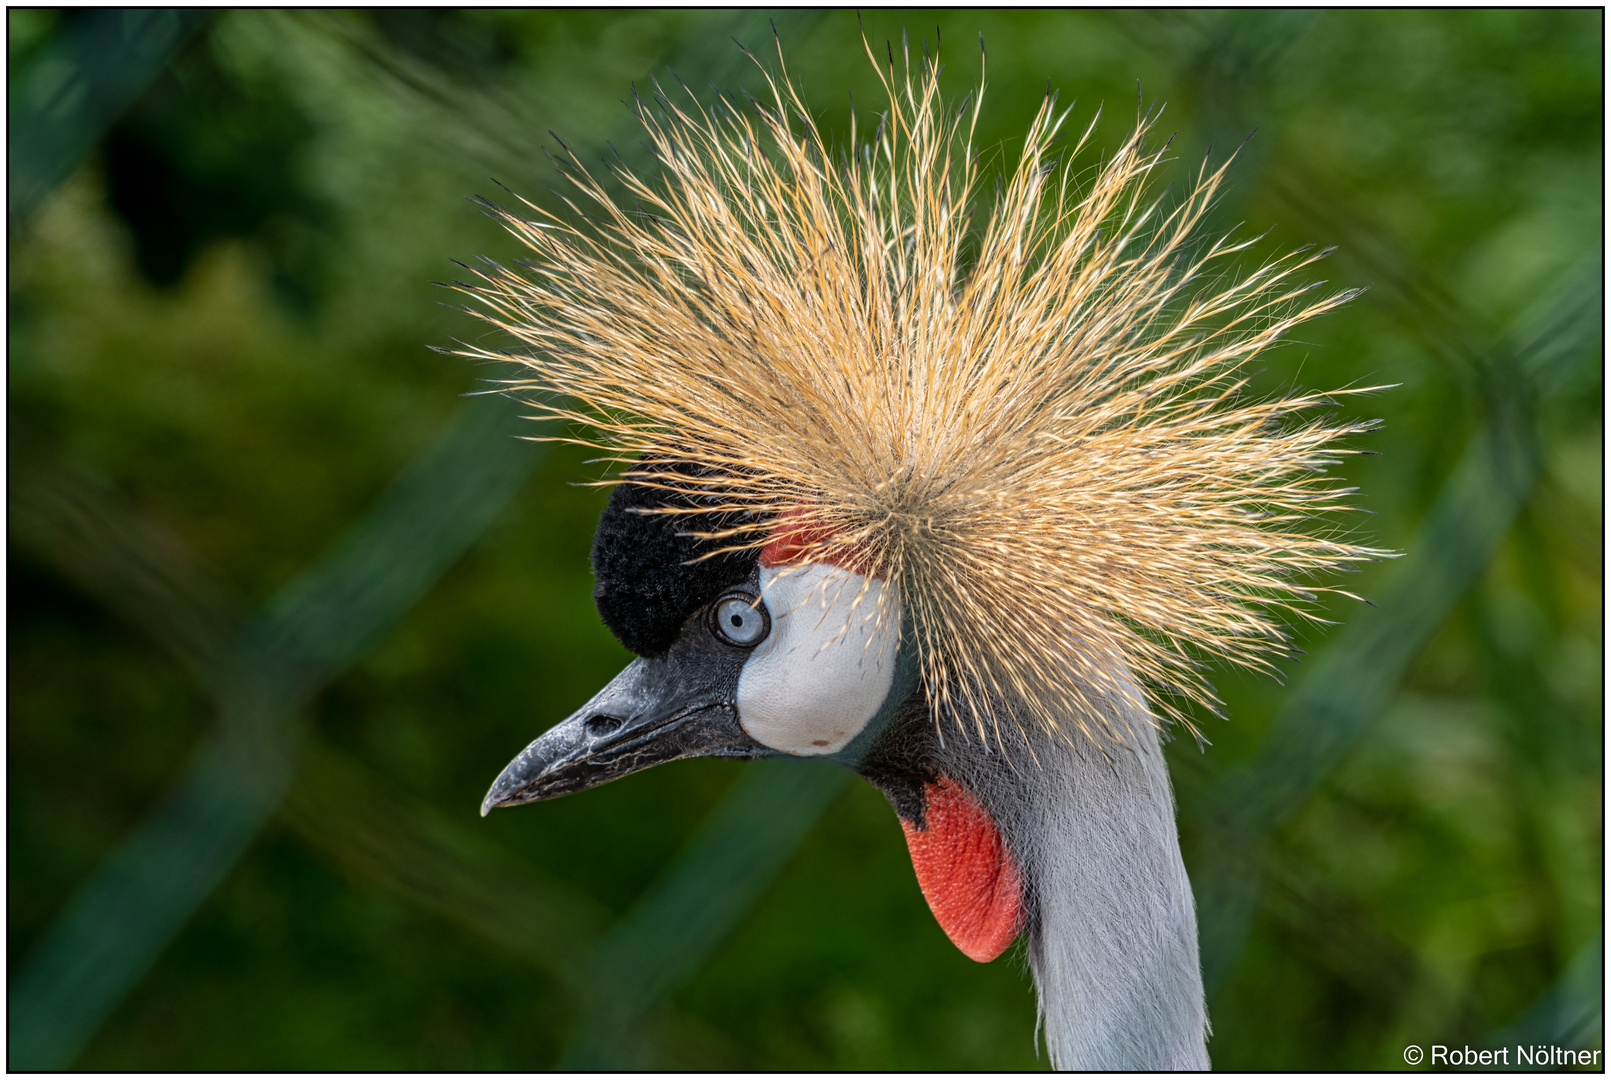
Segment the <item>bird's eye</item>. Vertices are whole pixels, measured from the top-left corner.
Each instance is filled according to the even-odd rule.
[[[735,595],[724,598],[717,603],[714,610],[714,627],[718,636],[729,643],[743,647],[752,647],[765,638],[770,631],[770,619],[764,604],[742,595]]]

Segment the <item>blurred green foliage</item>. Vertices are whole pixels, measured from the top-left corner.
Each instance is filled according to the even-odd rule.
[[[1332,281],[1372,291],[1268,356],[1259,387],[1396,385],[1342,407],[1383,416],[1386,425],[1342,471],[1362,489],[1357,535],[1410,554],[1348,583],[1380,603],[1394,568],[1476,559],[1418,638],[1406,631],[1386,697],[1257,831],[1225,840],[1236,775],[1280,775],[1286,687],[1230,671],[1217,677],[1231,720],[1171,746],[1187,859],[1203,908],[1217,1067],[1395,1069],[1405,1043],[1483,1044],[1524,1031],[1598,1045],[1602,887],[1602,385],[1598,322],[1584,329],[1582,294],[1598,318],[1603,136],[1601,12],[864,12],[870,41],[939,36],[957,97],[975,80],[980,30],[989,49],[989,92],[979,144],[987,163],[1009,163],[1049,79],[1082,119],[1103,108],[1094,147],[1113,146],[1132,122],[1136,98],[1167,101],[1181,176],[1247,137],[1218,225],[1270,234],[1265,254],[1303,243],[1337,244]],[[9,242],[9,971],[13,989],[70,899],[176,784],[218,722],[218,707],[153,629],[184,594],[189,640],[219,637],[325,555],[444,428],[462,396],[496,375],[425,349],[485,330],[441,302],[449,257],[520,254],[462,195],[550,197],[549,129],[588,156],[612,142],[641,167],[622,97],[671,62],[691,85],[756,86],[759,77],[726,36],[770,56],[766,17],[738,12],[233,12],[201,24]],[[706,856],[747,827],[738,764],[689,761],[518,813],[474,817],[485,786],[527,741],[584,700],[628,659],[593,613],[586,551],[603,496],[583,453],[559,446],[530,456],[531,478],[467,553],[382,638],[300,710],[301,764],[281,809],[71,1062],[87,1069],[538,1069],[566,1060],[710,1068],[1035,1069],[1033,994],[1018,961],[974,965],[950,946],[922,904],[894,817],[871,786],[800,780],[800,800],[775,808],[780,870],[685,959],[691,970],[634,1019],[638,1050],[581,1046],[611,1003],[592,967],[643,948],[620,924],[726,795]],[[867,117],[877,88],[849,13],[779,18],[789,70],[829,131],[845,136],[850,102]],[[87,15],[11,9],[7,47],[15,86]],[[1450,480],[1496,430],[1514,497]],[[1239,857],[1257,867],[1242,926],[1212,890]],[[191,590],[117,592],[140,558]],[[1302,630],[1308,667],[1324,668],[1347,627]],[[53,497],[99,522],[69,535]],[[1370,615],[1390,632],[1415,621],[1385,605]],[[1340,601],[1327,614],[1345,625],[1368,609]],[[1417,533],[1440,520],[1487,534]]]

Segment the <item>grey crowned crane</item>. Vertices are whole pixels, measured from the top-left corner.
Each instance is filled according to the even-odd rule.
[[[532,252],[518,266],[484,262],[466,284],[473,312],[521,343],[510,352],[461,345],[460,354],[525,365],[510,389],[621,467],[593,547],[598,612],[637,659],[583,707],[530,744],[493,783],[482,810],[551,798],[682,757],[825,756],[873,782],[894,805],[924,897],[951,940],[973,960],[991,961],[1024,934],[1052,1063],[1062,1069],[1207,1068],[1205,1013],[1192,891],[1181,858],[1160,728],[1215,700],[1200,671],[1203,656],[1265,669],[1284,638],[1278,617],[1314,598],[1302,578],[1376,554],[1303,527],[1346,494],[1324,478],[1340,439],[1370,425],[1327,418],[1322,394],[1255,400],[1243,393],[1247,364],[1294,325],[1346,300],[1299,280],[1321,253],[1298,251],[1240,275],[1229,264],[1250,242],[1198,240],[1195,231],[1226,172],[1206,166],[1174,205],[1145,195],[1164,150],[1146,146],[1151,114],[1083,188],[1070,166],[1091,130],[1059,161],[1049,151],[1068,116],[1049,95],[1029,129],[1021,159],[978,214],[979,178],[971,141],[982,97],[943,106],[937,60],[885,62],[868,50],[888,97],[872,138],[835,153],[779,66],[764,102],[638,102],[658,176],[613,167],[634,205],[622,205],[569,150],[559,164],[576,190],[567,214],[489,207]]]

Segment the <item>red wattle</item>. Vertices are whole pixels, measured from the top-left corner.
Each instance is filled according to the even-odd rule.
[[[1015,939],[1023,926],[1022,878],[1011,853],[991,817],[975,797],[961,785],[942,775],[936,784],[925,785],[925,828],[901,820],[920,887],[940,926],[963,953],[975,961],[986,962],[999,956]]]

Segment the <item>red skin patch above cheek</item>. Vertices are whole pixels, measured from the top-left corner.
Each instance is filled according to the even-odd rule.
[[[821,563],[835,566],[866,577],[877,576],[865,562],[857,548],[842,548],[828,557],[819,546],[833,537],[833,531],[824,525],[801,522],[805,511],[794,509],[783,514],[774,526],[771,538],[761,551],[759,561],[764,568],[799,563]]]
[[[969,958],[983,963],[998,957],[1016,938],[1024,923],[1022,877],[1011,853],[991,817],[975,797],[961,785],[942,775],[936,784],[925,785],[925,829],[901,820],[920,887],[935,917],[954,944]]]

